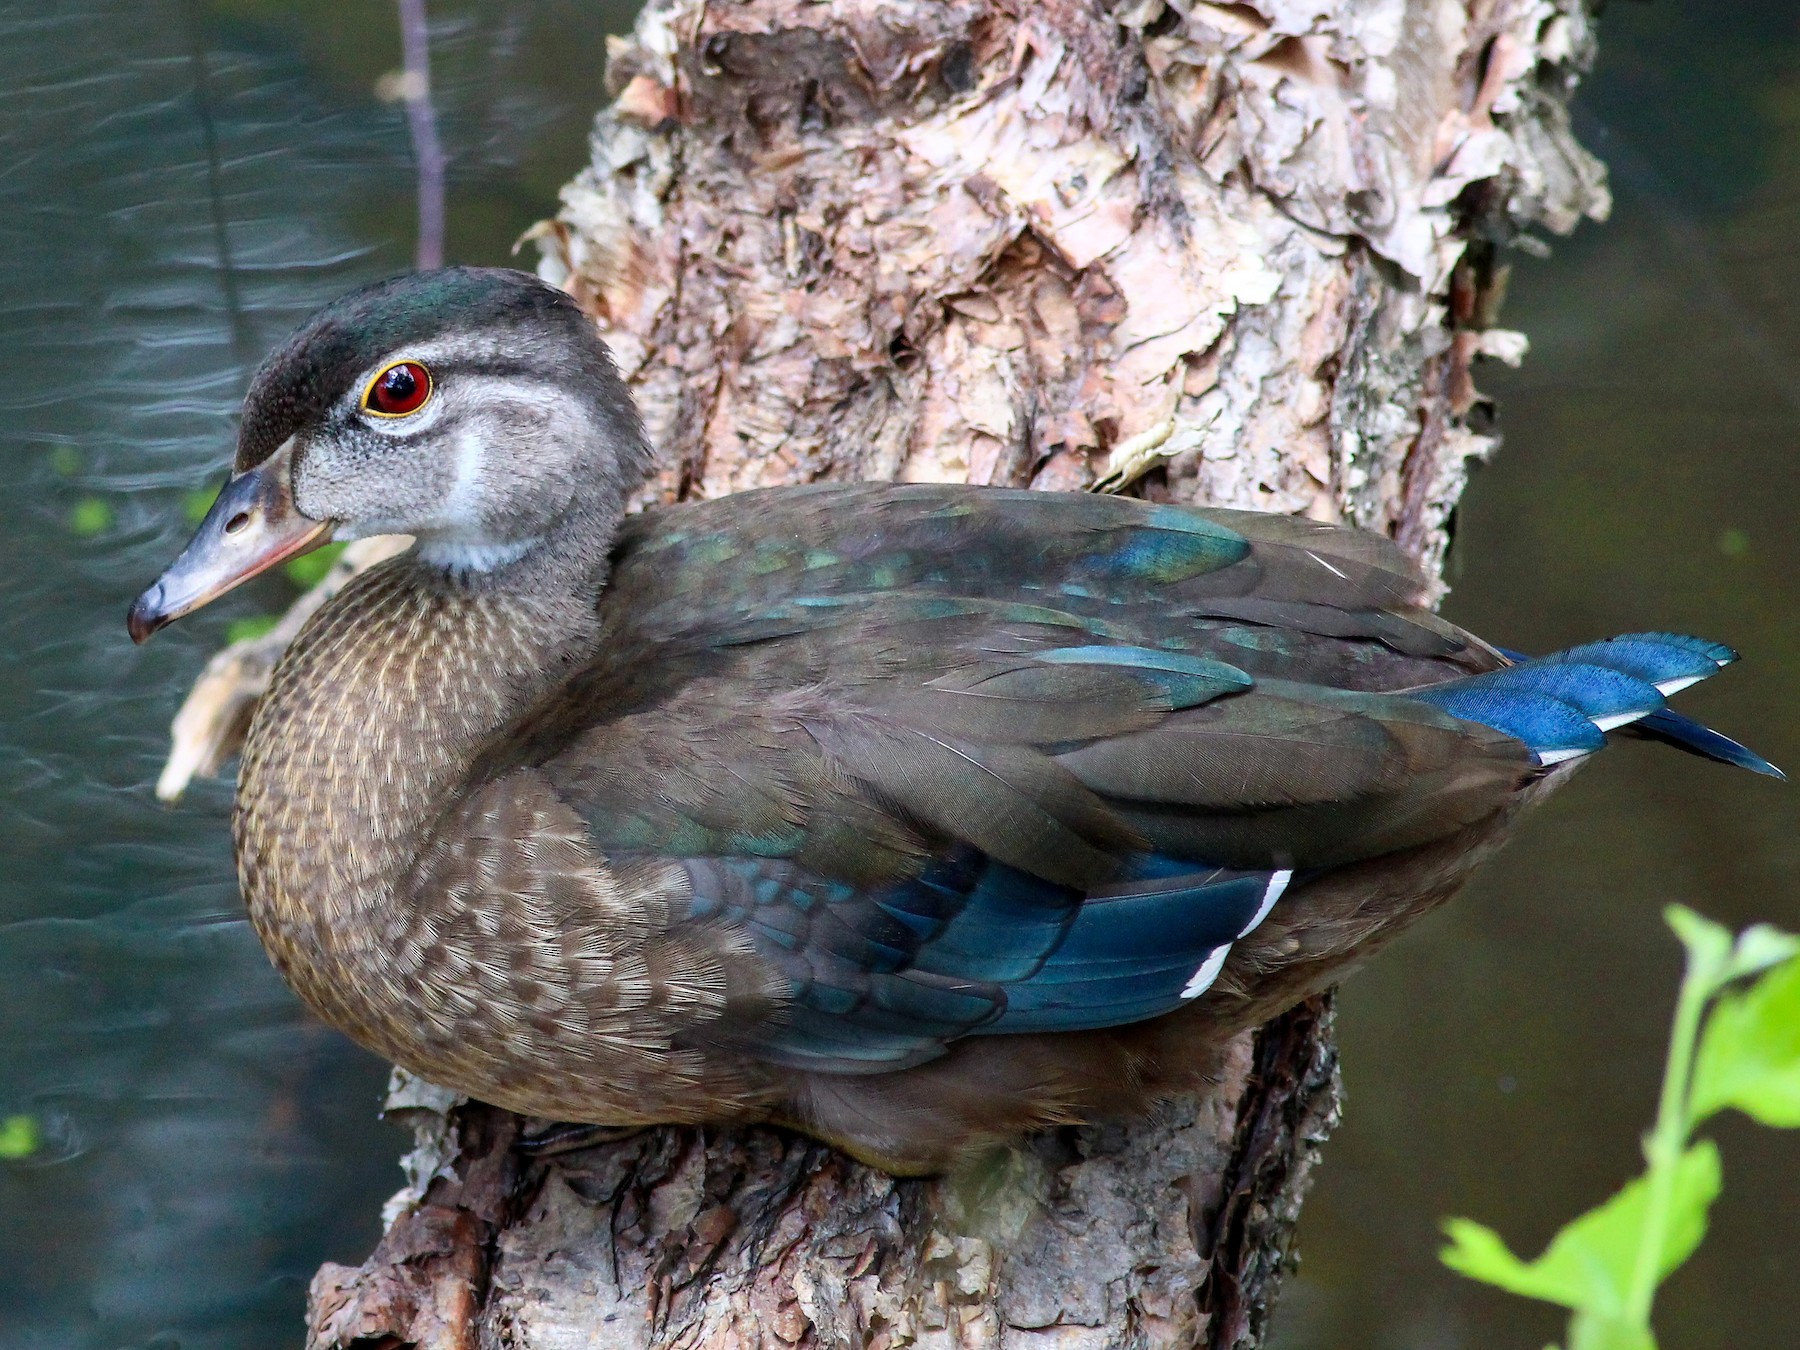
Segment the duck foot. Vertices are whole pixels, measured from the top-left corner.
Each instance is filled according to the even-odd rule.
[[[643,1131],[644,1126],[613,1126],[547,1121],[540,1118],[531,1118],[525,1122],[514,1148],[532,1158],[552,1157],[627,1139]]]

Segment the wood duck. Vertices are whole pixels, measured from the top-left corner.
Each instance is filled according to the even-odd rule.
[[[1228,1038],[1322,988],[1460,885],[1524,808],[1623,728],[1770,774],[1744,747],[1664,709],[1664,697],[1735,659],[1724,646],[1668,633],[1621,636],[1532,660],[1503,652],[1429,613],[1415,566],[1387,539],[1303,519],[1103,497],[940,485],[814,484],[626,515],[653,459],[635,408],[592,324],[563,293],[519,271],[454,268],[406,276],[353,293],[312,318],[258,370],[246,400],[233,473],[191,544],[130,611],[134,639],[324,540],[407,532],[417,546],[355,579],[311,620],[276,669],[242,754],[233,832],[248,915],[276,966],[312,1009],[362,1045],[438,1083],[527,1115],[608,1125],[769,1120],[801,1129],[895,1172],[928,1172],[1036,1127],[1133,1111],[1207,1081]]]

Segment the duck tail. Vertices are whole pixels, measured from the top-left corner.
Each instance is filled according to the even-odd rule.
[[[1783,771],[1739,742],[1673,710],[1665,709],[1648,715],[1626,728],[1628,734],[1670,745],[1691,754],[1781,780],[1787,778]]]
[[[1739,658],[1731,649],[1703,639],[1668,633],[1627,634],[1537,657],[1498,649],[1513,664],[1495,671],[1413,691],[1410,695],[1463,720],[1482,723],[1524,742],[1544,766],[1584,757],[1606,745],[1605,733],[1617,729],[1710,759],[1781,779],[1783,772],[1739,743],[1665,707],[1666,697],[1714,674]]]

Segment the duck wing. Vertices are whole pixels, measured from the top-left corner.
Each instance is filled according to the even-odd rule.
[[[1537,765],[1523,741],[1401,692],[1503,667],[1503,657],[1422,609],[1419,576],[1386,540],[1288,518],[959,487],[831,487],[750,494],[649,515],[627,529],[604,604],[602,655],[543,702],[494,755],[487,771],[528,765],[550,783],[615,867],[664,866],[675,928],[717,933],[787,997],[723,1014],[694,1037],[784,1064],[833,1074],[884,1071],[924,1062],[964,1035],[1117,1026],[1170,1012],[1206,992],[1231,949],[1279,904],[1302,904],[1307,884],[1348,863],[1425,846],[1499,813]]]

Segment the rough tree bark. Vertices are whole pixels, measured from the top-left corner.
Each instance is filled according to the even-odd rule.
[[[1601,169],[1570,137],[1565,102],[1592,49],[1582,0],[837,0],[651,0],[632,37],[615,44],[592,159],[538,235],[544,273],[577,294],[602,323],[666,464],[648,497],[666,501],[794,480],[871,477],[1106,489],[1343,519],[1391,533],[1435,569],[1467,463],[1495,445],[1470,369],[1478,355],[1517,361],[1525,340],[1493,325],[1505,275],[1498,250],[1537,226],[1561,233],[1608,206]],[[1261,1342],[1314,1156],[1338,1111],[1329,999],[1312,1000],[1241,1042],[1215,1091],[1150,1120],[1059,1132],[965,1176],[898,1182],[779,1131],[657,1131],[549,1161],[527,1162],[511,1148],[522,1122],[403,1081],[392,1106],[413,1116],[420,1140],[381,1246],[360,1270],[327,1265],[312,1285],[309,1346],[1251,1346]],[[225,755],[277,638],[222,659],[189,708],[182,773]]]

